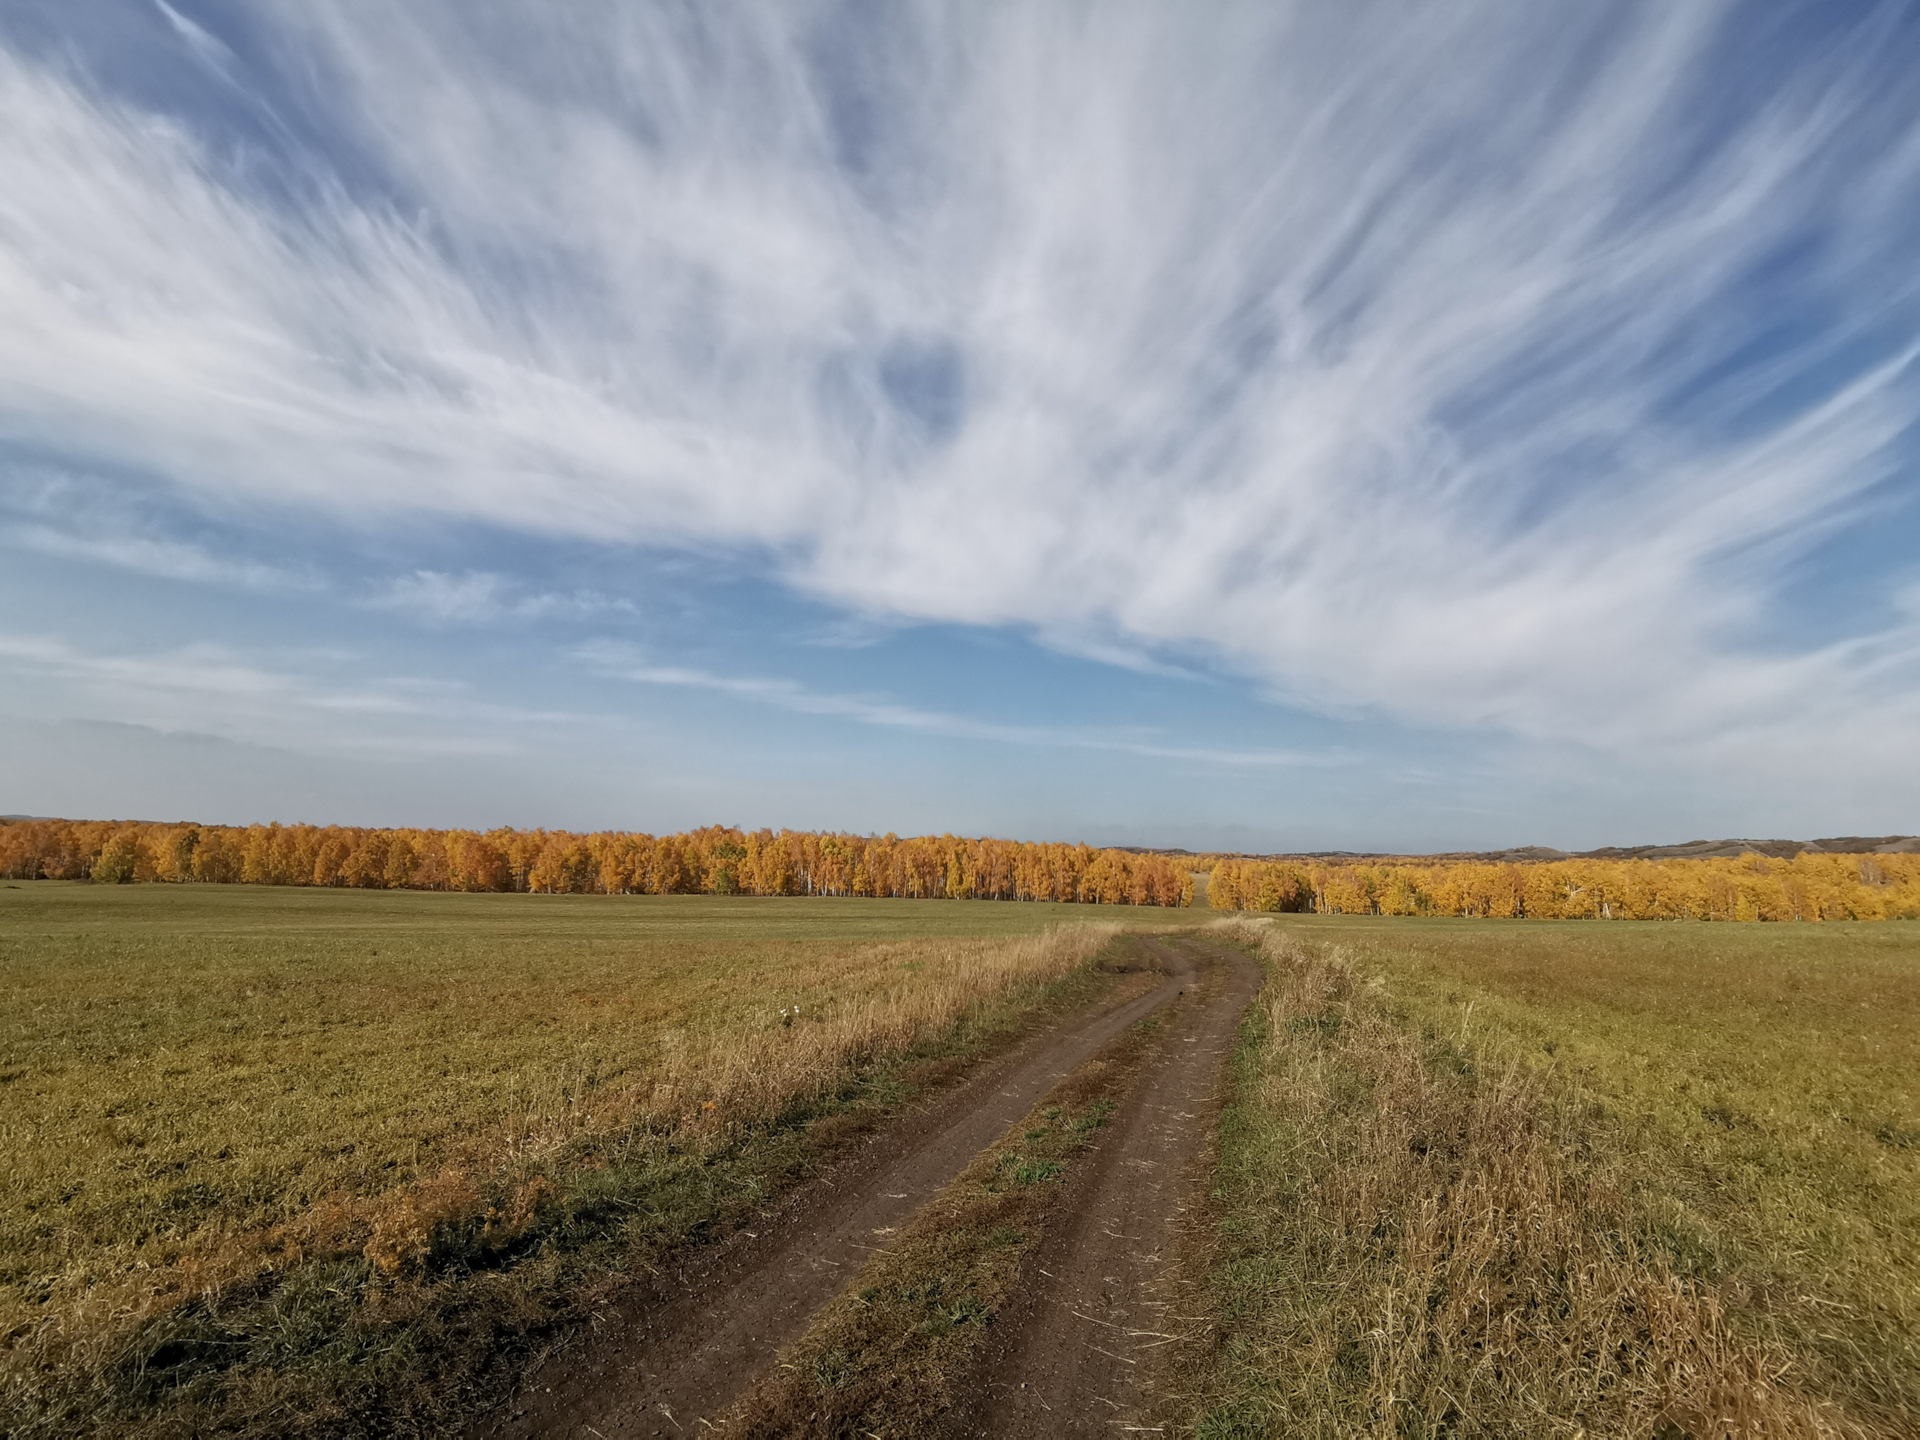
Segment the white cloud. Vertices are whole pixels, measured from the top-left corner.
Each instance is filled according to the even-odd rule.
[[[178,536],[138,494],[103,477],[26,463],[0,464],[0,545],[164,579],[262,592],[309,592],[324,589],[323,579],[311,566],[271,563],[236,553],[230,545],[212,546]]]
[[[221,555],[190,543],[136,534],[82,533],[42,524],[20,524],[0,533],[0,539],[25,549],[63,559],[74,559],[167,579],[264,591],[315,589],[316,583],[311,577],[256,561]]]
[[[1049,726],[1005,724],[915,707],[876,697],[823,692],[787,679],[722,675],[694,668],[650,664],[626,646],[600,642],[577,647],[574,656],[605,675],[647,685],[704,690],[795,713],[843,718],[862,724],[913,731],[934,736],[1034,747],[1103,751],[1231,768],[1276,768],[1338,764],[1341,758],[1326,753],[1181,745],[1149,737]]]
[[[85,651],[53,636],[0,634],[0,661],[70,679],[106,684],[152,694],[186,694],[219,702],[242,703],[256,699],[293,700],[308,707],[345,712],[402,713],[418,710],[418,703],[394,695],[360,691],[338,692],[319,688],[299,677],[250,665],[219,646],[198,645],[154,655],[107,655]]]
[[[235,57],[227,46],[203,27],[187,17],[164,0],[154,0],[154,4],[168,24],[200,61],[225,76]]]
[[[172,732],[205,730],[258,745],[293,747],[316,753],[441,757],[505,754],[522,748],[527,740],[579,722],[581,716],[521,710],[480,699],[458,684],[418,677],[361,675],[354,656],[292,655],[267,664],[229,647],[205,643],[134,654],[90,649],[50,634],[0,633],[0,669],[11,704],[41,715],[77,712]]]
[[[861,614],[1024,626],[1136,661],[1215,655],[1293,700],[1805,777],[1886,766],[1916,717],[1912,616],[1889,615],[1819,649],[1743,649],[1727,637],[1767,606],[1787,561],[1897,465],[1897,441],[1920,416],[1917,366],[1884,343],[1920,302],[1899,230],[1920,192],[1920,124],[1871,88],[1872,34],[1764,87],[1732,93],[1714,58],[1731,5],[1514,10],[1490,4],[1425,8],[1298,5],[1194,15],[1180,6],[905,9],[859,29],[786,7],[472,16],[464,7],[281,7],[278,24],[326,76],[336,140],[359,167],[268,196],[207,137],[12,53],[0,64],[0,427],[19,440],[93,462],[148,467],[210,500],[262,499],[360,516],[439,516],[611,542],[760,548],[780,577]],[[416,572],[380,598],[442,622],[540,605],[487,573]],[[1808,336],[1761,364],[1777,305],[1816,315]],[[1763,278],[1797,245],[1793,287]],[[799,709],[810,692],[758,692]]]
[[[411,614],[434,624],[473,624],[495,622],[505,619],[583,618],[615,611],[633,611],[632,602],[587,591],[527,593],[517,581],[492,572],[469,571],[456,574],[422,569],[392,580],[380,588],[368,603],[376,607]]]

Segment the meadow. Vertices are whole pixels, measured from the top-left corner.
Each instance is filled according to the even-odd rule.
[[[1221,1130],[1214,1239],[1205,1262],[1218,1323],[1199,1355],[1179,1419],[1204,1435],[1911,1435],[1920,1407],[1920,935],[1907,925],[1686,925],[1486,922],[1302,916],[1225,922],[1218,928],[1266,958],[1270,984],[1247,1018]]]
[[[736,1227],[785,1187],[1036,1014],[1090,997],[1115,910],[1050,903],[449,892],[39,881],[0,883],[1,1425],[9,1434],[438,1433],[461,1422],[650,1265]],[[1254,951],[1269,970],[1231,1063],[1207,1236],[1193,1265],[1201,1307],[1167,1423],[1202,1436],[1536,1434],[1889,1436],[1911,1434],[1920,1396],[1920,938],[1908,923],[1668,924],[1295,915],[1226,918],[1141,906],[1120,912],[1130,929],[1193,929]],[[880,1323],[844,1297],[823,1323]]]
[[[1086,986],[1088,961],[1113,933],[1088,906],[972,902],[430,893],[233,886],[94,886],[42,881],[0,886],[0,1146],[0,1329],[6,1336],[4,1407],[8,1433],[289,1428],[290,1416],[345,1429],[431,1429],[480,1395],[556,1326],[577,1322],[600,1285],[691,1236],[717,1231],[802,1171],[815,1147],[894,1107],[937,1062],[988,1043],[1024,1010]],[[1178,911],[1134,911],[1129,920],[1178,922]]]

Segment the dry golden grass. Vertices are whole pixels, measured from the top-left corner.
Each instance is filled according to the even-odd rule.
[[[1066,908],[866,902],[808,902],[459,896],[139,887],[129,894],[43,884],[0,895],[5,1172],[0,1178],[4,1415],[9,1433],[327,1428],[368,1432],[435,1429],[616,1272],[750,1209],[808,1164],[807,1120],[898,1101],[905,1064],[965,1047],[1080,970],[1116,928],[1081,924],[1030,934]]]
[[[1250,1021],[1223,1130],[1213,1291],[1223,1319],[1187,1412],[1201,1435],[1910,1435],[1916,1392],[1914,1203],[1909,1069],[1920,966],[1898,943],[1812,937],[1647,936],[1530,926],[1522,934],[1431,922],[1303,922],[1228,928],[1267,956],[1273,979]],[[1842,1013],[1861,1047],[1823,1044],[1831,1012]],[[1862,991],[1878,994],[1883,1011],[1868,1022],[1856,1008]],[[1772,1002],[1798,993],[1802,1003],[1796,1020]],[[1731,1063],[1758,1048],[1764,1064]],[[1853,1119],[1828,1108],[1843,1094]]]

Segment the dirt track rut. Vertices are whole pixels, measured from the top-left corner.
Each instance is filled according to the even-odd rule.
[[[1181,1226],[1204,1191],[1206,1142],[1215,1118],[1224,1057],[1234,1042],[1239,1019],[1260,986],[1260,969],[1242,954],[1183,940],[1170,947],[1193,962],[1209,960],[1203,991],[1172,1012],[1158,1060],[1143,1076],[1075,1181],[1068,1218],[1052,1229],[1031,1261],[1019,1304],[1000,1316],[995,1345],[970,1410],[949,1416],[949,1434],[999,1437],[1107,1435],[1149,1427],[1162,1361],[1188,1322],[1179,1315],[1177,1257]]]
[[[933,1107],[890,1131],[826,1179],[803,1188],[752,1235],[743,1235],[699,1271],[666,1279],[657,1298],[610,1317],[583,1353],[557,1356],[506,1411],[487,1418],[475,1433],[500,1436],[597,1435],[604,1439],[692,1434],[741,1394],[852,1276],[884,1235],[955,1177],[979,1151],[1026,1113],[1061,1078],[1201,977],[1191,945],[1142,941],[1169,971],[1165,980],[1137,999],[1030,1037],[991,1069]],[[1215,1052],[1196,1040],[1195,1055]]]

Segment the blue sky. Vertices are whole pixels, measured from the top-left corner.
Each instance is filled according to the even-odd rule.
[[[713,821],[1235,848],[1420,849],[1920,830],[1920,71],[1920,18],[1909,5],[465,5],[12,0],[0,16],[0,810],[118,816],[671,829]]]

